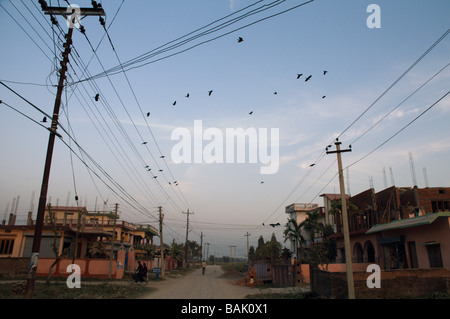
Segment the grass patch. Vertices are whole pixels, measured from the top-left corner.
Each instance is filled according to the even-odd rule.
[[[81,288],[77,288],[69,289],[65,283],[61,282],[54,282],[49,285],[44,283],[36,282],[33,294],[33,299],[133,299],[150,292],[154,290],[154,288],[148,287],[144,284],[124,283],[126,282],[113,284],[107,283],[81,284]],[[24,299],[24,294],[18,291],[18,283],[4,283],[0,285],[0,299]]]

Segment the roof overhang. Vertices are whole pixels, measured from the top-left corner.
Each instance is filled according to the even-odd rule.
[[[384,231],[406,228],[414,227],[424,225],[428,225],[432,223],[438,219],[438,218],[445,217],[447,218],[450,217],[450,212],[441,212],[437,213],[433,213],[421,216],[400,220],[393,221],[389,223],[383,224],[379,224],[374,226],[367,231],[366,234],[371,234]]]

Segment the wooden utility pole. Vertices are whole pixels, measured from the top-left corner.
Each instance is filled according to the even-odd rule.
[[[341,141],[340,143],[337,138],[335,143],[336,147],[336,151],[328,151],[328,146],[326,149],[326,154],[337,153],[338,167],[339,179],[340,185],[341,201],[343,220],[343,227],[344,243],[346,264],[348,295],[349,299],[355,299],[354,282],[353,278],[352,261],[352,257],[350,241],[348,219],[345,190],[344,186],[344,182],[342,166],[341,153],[344,152],[351,152],[351,146],[349,149],[343,150],[340,149]]]
[[[111,249],[109,262],[108,277],[110,280],[112,276],[112,266],[114,255],[115,237],[116,227],[116,223],[118,211],[118,205],[116,202],[115,206],[114,219],[113,224],[113,228],[111,242]]]
[[[163,220],[164,216],[162,213],[162,208],[163,207],[159,206],[159,219],[160,243],[160,247],[161,267],[161,279],[165,280],[165,264],[164,253],[163,234]]]
[[[40,249],[47,196],[49,178],[55,139],[55,136],[61,136],[56,132],[57,128],[62,95],[66,78],[67,65],[69,61],[69,56],[71,51],[73,28],[78,17],[72,17],[68,8],[62,8],[48,7],[46,1],[39,1],[41,7],[45,14],[50,15],[53,21],[57,23],[53,15],[61,15],[65,16],[69,23],[69,30],[66,36],[66,41],[63,46],[65,49],[62,55],[61,68],[59,71],[59,78],[51,125],[46,158],[45,163],[40,195],[34,235],[29,268],[27,279],[25,298],[31,299],[33,294]],[[101,16],[106,14],[102,8],[78,8],[78,14],[83,15],[94,15]]]
[[[201,235],[200,238],[201,236],[201,241],[200,245],[201,249],[201,263],[203,260],[203,234],[201,231]]]
[[[190,212],[189,213],[189,208],[187,212],[182,212],[183,214],[187,214],[187,220],[186,233],[185,250],[185,266],[187,266],[188,262],[188,242],[189,224],[189,215],[194,213]]]

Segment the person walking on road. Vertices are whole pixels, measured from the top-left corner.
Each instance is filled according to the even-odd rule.
[[[203,261],[202,264],[202,273],[204,276],[206,269],[206,261]]]

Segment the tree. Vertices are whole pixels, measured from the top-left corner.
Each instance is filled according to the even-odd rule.
[[[266,251],[271,261],[273,261],[276,259],[278,259],[281,254],[281,248],[282,250],[281,243],[278,242],[274,233],[272,233],[271,240],[264,245],[268,248],[266,248]]]
[[[284,247],[281,252],[281,259],[285,261],[289,261],[292,257],[292,253],[288,248]]]
[[[51,211],[51,204],[47,204],[48,209],[50,222],[52,226],[54,235],[52,245],[51,245],[55,258],[54,262],[50,265],[48,275],[46,279],[46,284],[48,285],[50,284],[50,280],[52,276],[54,266],[58,263],[61,258],[67,255],[68,251],[67,249],[64,249],[61,254],[59,254],[58,235],[57,227],[55,218],[55,214]]]
[[[302,248],[302,244],[304,241],[304,239],[301,233],[301,227],[297,222],[297,220],[293,218],[289,220],[285,226],[284,233],[285,242],[288,240],[294,241],[296,258],[300,260],[300,252]]]
[[[173,239],[170,249],[170,256],[175,260],[180,261],[182,260],[182,256],[184,249],[183,250],[184,245],[175,242],[175,239]]]
[[[257,247],[255,251],[255,258],[258,259],[265,259],[267,255],[265,242],[263,236],[261,235],[258,240],[258,243]]]
[[[248,255],[248,259],[251,260],[255,259],[255,250],[254,246],[250,246],[249,249]]]
[[[319,222],[319,221],[321,217],[318,211],[319,210],[312,210],[314,211],[307,212],[307,218],[300,224],[300,228],[303,228],[302,227],[310,234],[312,243],[314,244],[315,235],[319,232],[322,236],[323,234],[324,228],[323,224]]]

